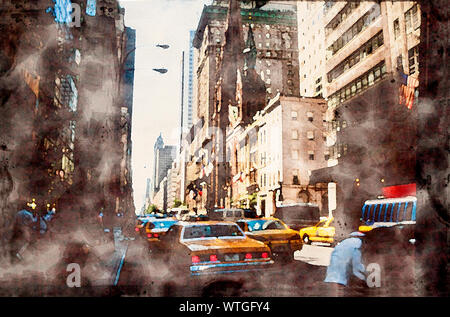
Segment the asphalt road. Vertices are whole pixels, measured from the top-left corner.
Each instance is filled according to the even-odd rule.
[[[128,252],[121,271],[117,286],[122,296],[235,296],[269,297],[276,296],[280,297],[290,296],[323,296],[325,286],[323,282],[330,255],[333,249],[329,247],[313,245],[305,245],[302,251],[297,251],[293,262],[276,264],[272,269],[243,274],[236,277],[225,275],[211,276],[200,280],[190,277],[182,278],[171,272],[166,263],[161,263],[154,255],[144,251],[144,246],[138,241],[129,244]]]

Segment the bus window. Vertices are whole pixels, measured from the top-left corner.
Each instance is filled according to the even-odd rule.
[[[412,219],[413,203],[411,202],[408,203],[407,202],[403,212],[403,217],[402,221],[411,221]]]
[[[383,222],[385,222],[389,220],[392,214],[393,207],[395,204],[388,203],[387,205],[386,203],[386,208],[384,213]]]
[[[404,208],[404,203],[399,203],[397,209],[396,207],[395,215],[395,219],[393,219],[393,222],[399,222],[400,220],[402,209],[403,206]]]
[[[382,217],[384,210],[387,205],[388,204],[384,205],[386,204],[380,204],[378,211],[378,213],[375,219],[375,221],[381,222],[383,218]]]

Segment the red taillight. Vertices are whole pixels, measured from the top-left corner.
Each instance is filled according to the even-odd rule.
[[[192,263],[199,263],[200,261],[200,260],[199,256],[192,256]]]
[[[136,232],[139,232],[140,229],[137,227],[135,229]]]
[[[218,260],[217,255],[210,255],[210,261],[213,262],[217,262]]]
[[[156,238],[158,238],[159,235],[155,233],[153,236]]]
[[[245,256],[245,259],[252,259],[252,254],[251,253],[247,253]]]
[[[152,237],[152,234],[148,233],[150,234],[147,234],[147,237],[150,238]]]
[[[269,257],[269,256],[267,252],[263,252],[261,255],[263,259],[264,258],[265,259]]]

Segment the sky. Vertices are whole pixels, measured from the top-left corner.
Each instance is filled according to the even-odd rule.
[[[187,60],[189,44],[189,31],[196,29],[204,4],[211,4],[213,0],[121,0],[120,4],[125,8],[125,25],[136,29],[136,50],[134,96],[132,124],[132,164],[134,199],[136,212],[140,211],[144,203],[147,178],[152,178],[153,172],[153,145],[161,132],[166,145],[178,145],[179,137],[181,94],[181,69],[182,51],[185,50],[185,61]],[[164,74],[156,73],[152,68],[167,68],[168,72]],[[170,48],[166,50],[156,47],[157,44],[169,44]],[[185,72],[185,81],[188,76]]]

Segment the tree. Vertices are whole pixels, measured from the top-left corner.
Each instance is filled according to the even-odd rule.
[[[173,208],[176,208],[181,206],[182,205],[182,201],[178,199],[175,199],[174,201]]]
[[[152,204],[151,206],[150,204],[145,212],[145,214],[150,214],[155,212],[159,209],[158,208],[156,205]]]
[[[254,193],[250,195],[249,200],[249,204],[250,208],[255,208],[255,207],[257,204],[257,193]]]

